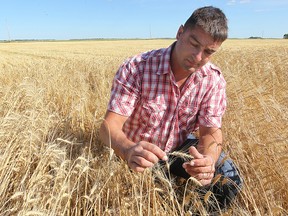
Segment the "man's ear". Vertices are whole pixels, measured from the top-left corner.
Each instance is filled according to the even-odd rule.
[[[176,37],[177,41],[183,33],[184,31],[184,27],[185,26],[181,25],[178,30]]]

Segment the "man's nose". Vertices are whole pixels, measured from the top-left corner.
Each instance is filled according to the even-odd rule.
[[[203,50],[202,52],[199,48],[199,50],[196,50],[194,53],[194,55],[195,61],[200,62],[202,60],[203,56]]]

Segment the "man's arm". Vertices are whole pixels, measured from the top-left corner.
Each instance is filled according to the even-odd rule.
[[[130,148],[135,145],[133,142],[128,139],[122,130],[122,128],[124,124],[128,117],[117,114],[116,113],[107,111],[102,124],[101,123],[100,132],[100,137],[106,146],[110,147],[114,150],[115,154],[122,158],[123,160],[127,160],[125,158],[126,150]]]
[[[217,162],[222,150],[222,145],[223,141],[222,132],[220,128],[216,128],[214,127],[212,128],[201,126],[199,128],[199,144],[197,148],[197,149],[201,154],[209,156],[215,161],[213,162]]]
[[[155,145],[144,141],[142,141],[135,143],[128,139],[122,129],[124,124],[128,117],[120,115],[110,111],[107,111],[100,129],[100,137],[104,144],[110,147],[114,150],[116,155],[120,156],[122,159],[127,161],[128,165],[132,170],[140,172],[144,171],[145,168],[151,167],[161,159],[163,160],[167,160],[167,156],[166,156],[165,152]]]
[[[189,149],[189,153],[195,158],[192,161],[184,163],[183,166],[187,173],[199,180],[203,185],[210,184],[214,176],[215,169],[215,165],[221,153],[222,149],[222,133],[220,128],[212,128],[201,126],[199,128],[199,143],[196,150],[195,146]]]

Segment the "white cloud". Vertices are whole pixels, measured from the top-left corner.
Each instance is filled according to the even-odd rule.
[[[250,0],[240,0],[239,3],[241,4],[250,3],[252,1]]]
[[[242,4],[250,3],[252,1],[250,0],[240,0],[239,3]]]
[[[234,5],[239,3],[240,4],[246,4],[251,2],[251,0],[229,0],[227,3],[227,5]]]
[[[235,5],[236,4],[236,0],[229,0],[227,3],[227,5]]]

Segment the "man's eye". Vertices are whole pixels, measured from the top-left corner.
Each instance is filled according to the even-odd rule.
[[[211,55],[215,52],[213,51],[211,51],[207,50],[206,52],[205,50],[206,55]]]
[[[191,46],[196,47],[198,46],[198,44],[191,42],[191,44],[190,42]]]

